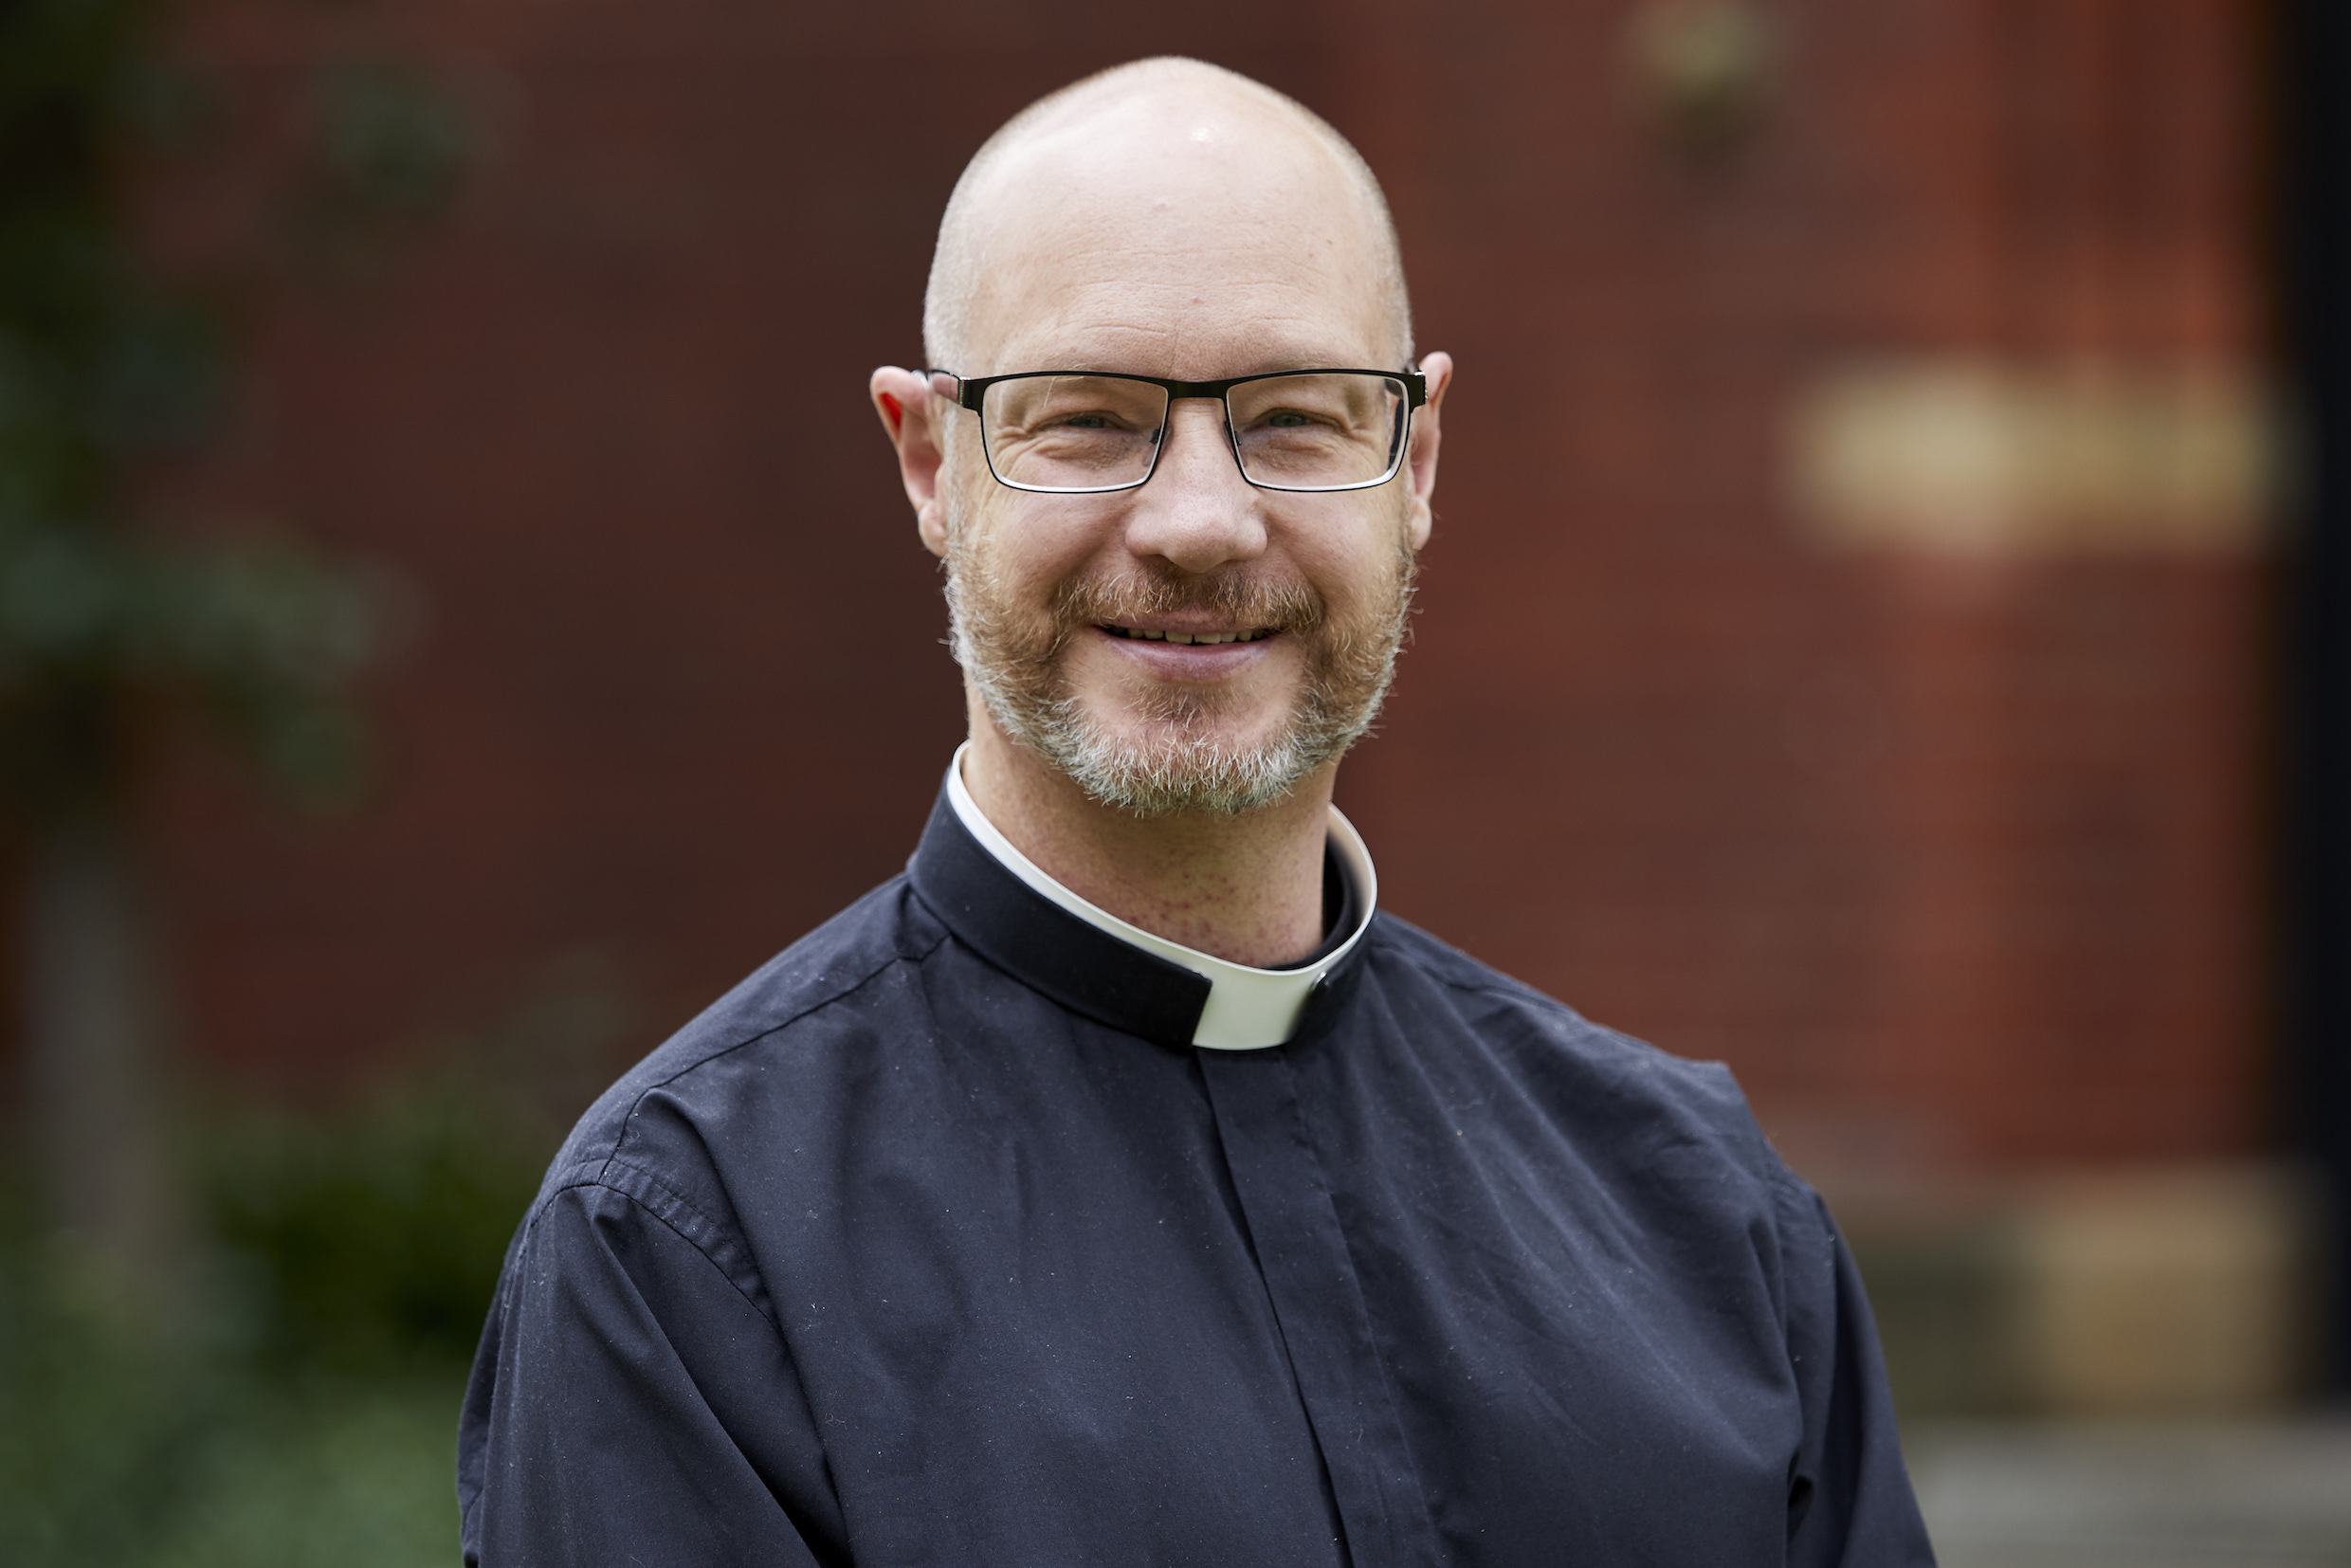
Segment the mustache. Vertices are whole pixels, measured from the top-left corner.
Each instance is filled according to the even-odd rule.
[[[1141,572],[1107,579],[1082,579],[1064,583],[1054,593],[1051,612],[1059,642],[1086,626],[1104,624],[1125,625],[1158,614],[1199,613],[1240,627],[1302,632],[1319,629],[1328,615],[1322,597],[1300,582],[1237,573],[1194,576]]]

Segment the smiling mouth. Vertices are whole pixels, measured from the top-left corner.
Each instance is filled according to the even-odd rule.
[[[1194,633],[1130,628],[1104,623],[1100,629],[1113,636],[1132,640],[1162,641],[1176,645],[1210,646],[1263,640],[1274,633],[1275,628],[1260,628],[1227,633]]]

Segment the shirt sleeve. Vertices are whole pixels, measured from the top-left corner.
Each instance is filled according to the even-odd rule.
[[[461,1430],[458,1479],[467,1568],[603,1568],[621,1563],[693,1563],[713,1568],[808,1568],[843,1559],[823,1543],[841,1541],[839,1511],[815,1431],[780,1334],[760,1304],[714,1261],[708,1221],[657,1187],[634,1194],[594,1183],[559,1189],[526,1226],[508,1261],[475,1364]]]
[[[1804,1411],[1804,1436],[1791,1478],[1787,1563],[1795,1568],[1933,1568],[1934,1559],[1903,1459],[1892,1401],[1870,1308],[1857,1269],[1823,1202],[1806,1189],[1797,1221],[1804,1241],[1791,1261],[1788,1342]]]

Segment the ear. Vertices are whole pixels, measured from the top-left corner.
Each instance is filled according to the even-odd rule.
[[[1433,352],[1423,356],[1419,364],[1427,385],[1426,403],[1415,412],[1406,467],[1411,495],[1409,524],[1411,547],[1416,552],[1426,544],[1434,523],[1431,502],[1436,477],[1441,438],[1440,404],[1450,385],[1453,364],[1449,354]]]
[[[944,512],[938,492],[944,455],[939,421],[954,414],[952,396],[938,391],[935,382],[953,386],[948,377],[928,377],[918,372],[887,365],[872,372],[868,393],[897,453],[904,489],[917,516],[919,536],[932,555],[943,556],[946,549]]]

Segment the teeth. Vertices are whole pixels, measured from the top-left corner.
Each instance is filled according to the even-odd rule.
[[[1121,637],[1136,640],[1164,641],[1183,646],[1217,646],[1238,642],[1253,642],[1271,635],[1271,629],[1259,629],[1234,633],[1213,634],[1114,627],[1104,629]]]

